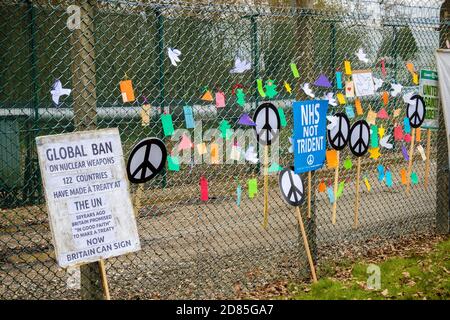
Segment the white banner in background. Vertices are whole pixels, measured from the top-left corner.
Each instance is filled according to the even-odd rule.
[[[449,164],[450,162],[450,49],[438,49],[436,52],[437,67],[439,83],[441,99],[445,121],[447,140],[448,144],[448,148]]]

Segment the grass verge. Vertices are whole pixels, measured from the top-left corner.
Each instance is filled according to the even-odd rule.
[[[318,269],[320,280],[314,284],[288,284],[289,295],[288,299],[302,300],[307,299],[317,300],[340,299],[450,299],[450,263],[449,259],[450,247],[450,238],[442,242],[437,244],[432,250],[424,254],[414,253],[406,257],[392,257],[376,263],[371,263],[364,261],[354,262],[344,261],[338,264],[331,262],[323,263]],[[380,272],[380,286],[374,289],[376,275],[372,272],[378,268]]]

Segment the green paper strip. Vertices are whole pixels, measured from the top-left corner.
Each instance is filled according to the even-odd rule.
[[[223,139],[227,140],[231,138],[233,131],[232,133],[231,127],[227,120],[223,120],[220,122],[219,129],[221,131],[221,135]]]
[[[418,184],[419,180],[418,175],[414,172],[412,172],[411,175],[411,180],[413,184]]]
[[[282,127],[286,127],[287,123],[286,118],[284,112],[284,110],[282,108],[278,108],[278,111],[280,119],[280,123]]]
[[[375,125],[371,125],[371,147],[373,148],[377,148],[379,147],[378,138],[378,127]]]
[[[171,171],[180,171],[179,159],[176,157],[174,157],[168,156],[168,170]]]
[[[171,114],[163,114],[162,113],[161,118],[163,129],[164,135],[165,137],[170,136],[172,136],[174,132],[173,121],[172,123],[172,118]]]
[[[282,169],[283,171],[283,167],[282,167],[277,163],[274,162],[268,169],[268,173],[272,173],[281,171]]]
[[[295,63],[291,63],[290,65],[291,69],[292,72],[294,77],[297,78],[299,78],[299,73],[297,67]]]
[[[339,183],[338,189],[336,194],[336,198],[338,198],[342,195],[345,185],[345,181],[343,181]]]
[[[254,196],[257,192],[257,180],[256,178],[254,179],[249,179],[248,182],[248,192],[249,198],[253,198]]]
[[[258,91],[261,96],[261,97],[265,98],[266,96],[266,94],[264,90],[263,89],[263,83],[261,79],[257,79],[257,85]]]
[[[237,104],[242,107],[245,105],[245,94],[243,90],[244,89],[238,88],[236,92]]]
[[[348,170],[352,168],[352,162],[350,158],[348,156],[344,162],[344,167],[347,171]]]

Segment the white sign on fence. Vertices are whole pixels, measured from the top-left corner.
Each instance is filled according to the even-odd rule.
[[[105,129],[39,137],[36,140],[40,167],[57,261],[61,267],[91,262],[140,250],[140,245],[132,203],[130,197],[128,184],[119,133],[117,129]]]
[[[438,49],[436,52],[436,56],[438,77],[440,94],[440,100],[442,103],[442,107],[445,123],[446,131],[448,146],[448,157],[450,163],[450,49]]]

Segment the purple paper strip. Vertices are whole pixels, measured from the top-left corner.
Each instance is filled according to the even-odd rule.
[[[245,114],[242,114],[240,118],[238,123],[242,125],[254,126],[256,125],[248,114],[244,113]]]
[[[407,150],[405,146],[402,146],[402,153],[406,161],[409,161],[409,155]]]
[[[332,86],[327,77],[323,74],[321,74],[315,82],[314,85],[317,86],[329,88],[332,87]]]

